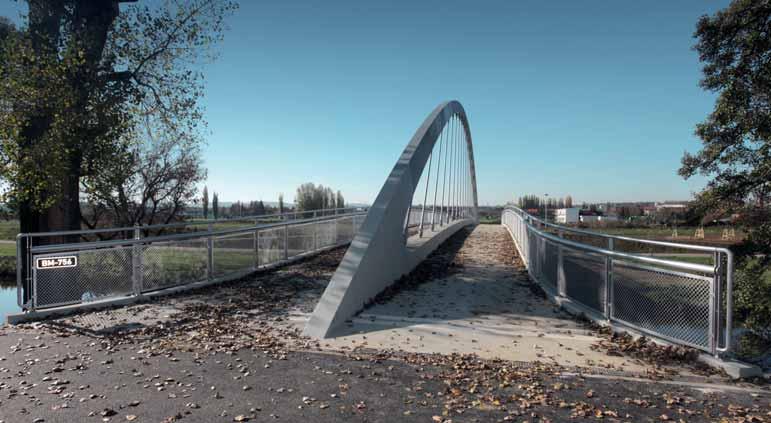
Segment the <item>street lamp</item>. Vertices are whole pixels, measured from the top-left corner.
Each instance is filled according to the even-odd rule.
[[[544,194],[545,198],[544,205],[545,206],[544,217],[544,221],[547,222],[548,222],[548,193],[546,193]]]

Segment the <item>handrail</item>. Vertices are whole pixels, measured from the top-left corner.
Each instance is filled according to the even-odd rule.
[[[699,272],[710,274],[714,274],[714,267],[698,264],[660,259],[612,250],[605,249],[585,244],[580,243],[555,236],[531,226],[533,231],[547,240],[573,248],[623,259],[629,259],[647,263],[656,264],[685,270],[689,270]]]
[[[140,228],[134,228],[132,239],[89,241],[52,245],[30,246],[30,238],[17,238],[17,257],[22,249],[21,242],[25,242],[28,263],[40,263],[48,257],[66,254],[75,256],[75,266],[82,268],[74,273],[67,269],[42,265],[22,279],[20,271],[16,276],[20,294],[24,290],[28,295],[17,295],[17,302],[22,309],[29,311],[44,308],[67,306],[74,310],[98,297],[108,304],[127,298],[139,298],[147,292],[170,287],[181,289],[236,279],[254,271],[288,263],[300,257],[349,243],[356,235],[367,213],[360,210],[355,212],[328,215],[304,219],[295,219],[214,230],[210,224],[208,230],[141,237]],[[185,261],[185,274],[179,277],[179,269],[163,267],[164,253],[169,246],[175,252],[173,241],[190,240],[200,244],[193,245],[194,250],[206,255]],[[215,253],[221,248],[223,252],[233,250],[240,254],[234,263],[219,262]],[[146,258],[159,256],[163,259],[160,263],[151,260],[151,281],[145,285]],[[62,288],[62,283],[74,283],[70,290]],[[102,260],[106,257],[121,257],[118,261]],[[206,273],[201,272],[201,260],[205,261]],[[41,276],[40,269],[47,272]],[[78,285],[80,280],[88,283]],[[18,266],[22,261],[19,255]],[[84,298],[85,293],[92,293]]]
[[[296,220],[229,229],[193,232],[178,234],[163,235],[136,239],[112,240],[48,245],[34,246],[30,248],[31,253],[47,253],[64,251],[83,250],[99,248],[107,248],[119,246],[128,246],[138,244],[144,244],[156,242],[174,241],[198,238],[205,238],[209,237],[253,232],[256,230],[265,230],[279,227],[300,225],[329,220],[333,220],[346,217],[366,215],[366,212],[351,213]]]
[[[733,254],[728,248],[693,245],[650,240],[605,234],[589,231],[570,228],[550,223],[533,216],[514,206],[509,206],[504,209],[503,214],[510,213],[517,215],[524,228],[537,236],[553,243],[606,256],[611,260],[617,258],[692,271],[712,276],[712,296],[710,300],[711,320],[711,331],[710,335],[715,342],[710,344],[711,351],[715,354],[731,351],[733,318],[733,279],[734,265]],[[706,252],[714,253],[714,265],[710,266],[684,262],[659,259],[644,255],[628,253],[613,250],[613,243],[609,242],[609,249],[597,247],[561,238],[563,232],[570,232],[596,236],[611,240],[620,240]],[[725,327],[722,333],[723,346],[720,346],[721,330],[720,313],[722,297],[720,279],[722,275],[722,254],[726,256],[725,283]],[[561,236],[556,236],[536,227],[535,223],[559,230]],[[502,219],[502,223],[506,226],[515,241],[517,237],[506,224],[506,219]]]
[[[537,217],[533,216],[514,206],[507,206],[505,210],[511,210],[518,213],[531,220],[547,226],[567,232],[595,236],[603,238],[610,239],[654,245],[685,249],[697,251],[731,253],[727,248],[689,244],[670,242],[637,238],[608,234],[593,231],[578,229],[556,224],[547,222]]]
[[[194,220],[186,222],[148,225],[142,225],[123,227],[100,228],[75,230],[21,233],[17,234],[17,238],[22,237],[66,236],[69,235],[84,235],[102,233],[109,233],[127,231],[132,231],[136,229],[145,230],[172,228],[210,224],[236,222],[244,220],[251,220],[290,216],[296,216],[300,214],[315,213],[328,213],[340,211],[364,209],[365,212],[369,207],[348,207],[342,208],[311,210],[272,214],[268,215],[261,215],[245,216],[236,218],[210,219]],[[340,216],[340,213],[335,216]]]

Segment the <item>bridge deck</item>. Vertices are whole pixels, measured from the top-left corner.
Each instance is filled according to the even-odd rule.
[[[484,357],[526,362],[540,362],[598,370],[612,369],[641,374],[651,370],[644,362],[621,355],[609,355],[594,346],[603,340],[596,334],[538,294],[517,257],[510,238],[501,226],[481,225],[472,230],[463,230],[451,238],[412,274],[409,288],[394,290],[354,318],[336,338],[319,341],[320,348],[335,351],[356,349],[391,350],[420,353],[472,353]],[[150,303],[56,319],[50,325],[96,336],[125,331],[154,332],[158,326],[176,325],[182,320],[194,338],[207,324],[207,313],[199,313],[203,306],[209,310],[216,306],[216,312],[249,335],[250,331],[275,337],[285,344],[306,346],[314,343],[298,336],[345,251],[340,249],[285,268],[235,283],[157,300]],[[679,367],[678,373],[685,375],[690,373]]]
[[[473,230],[456,236],[439,252],[440,260],[452,260],[449,274],[420,284],[410,289],[402,289],[386,300],[380,300],[353,319],[341,336],[320,342],[327,349],[355,348],[393,349],[411,352],[460,353],[474,353],[484,358],[499,358],[508,360],[553,362],[564,366],[598,367],[637,372],[646,371],[642,364],[624,357],[610,356],[591,347],[602,339],[538,294],[515,253],[510,237],[502,227],[495,225],[479,225]],[[308,318],[305,312],[294,312],[291,321],[300,328]]]

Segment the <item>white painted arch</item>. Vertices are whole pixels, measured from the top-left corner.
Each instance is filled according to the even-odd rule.
[[[397,161],[339,266],[322,296],[304,330],[305,335],[317,338],[331,337],[350,318],[363,309],[366,303],[398,279],[412,270],[444,241],[464,226],[473,225],[478,222],[478,200],[472,139],[465,110],[458,101],[448,101],[437,106],[417,130]],[[444,127],[453,118],[458,118],[465,136],[471,188],[471,214],[454,221],[416,242],[406,243],[404,229],[405,219],[413,200],[413,195],[435,145]]]

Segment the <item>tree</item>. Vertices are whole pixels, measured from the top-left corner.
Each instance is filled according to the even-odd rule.
[[[243,204],[239,201],[238,201],[231,203],[231,204],[229,208],[228,215],[231,217],[239,216],[239,218],[242,214],[243,208]]]
[[[212,203],[212,210],[214,220],[218,219],[219,215],[219,208],[218,195],[215,191],[213,194]]]
[[[120,226],[129,226],[139,224],[148,224],[169,223],[176,219],[187,203],[195,201],[196,187],[204,177],[206,172],[203,168],[197,139],[167,132],[148,128],[146,133],[148,137],[130,148],[130,157],[106,165],[81,181],[81,190],[86,197],[91,210],[81,214],[81,220],[88,228],[94,228],[105,222]]]
[[[341,191],[338,190],[337,192],[336,199],[336,208],[340,209],[345,208],[345,201]]]
[[[700,174],[710,178],[705,188],[697,197],[697,204],[701,209],[720,215],[738,213],[746,238],[735,248],[738,272],[735,287],[736,297],[735,310],[737,321],[745,323],[756,333],[771,337],[771,282],[762,275],[771,260],[771,211],[768,206],[771,190],[771,70],[771,0],[735,0],[726,8],[711,16],[701,16],[694,35],[697,40],[695,47],[703,66],[702,88],[717,94],[714,109],[705,120],[697,125],[695,133],[701,139],[702,147],[696,154],[684,153],[679,174],[685,178]]]
[[[284,202],[283,193],[280,193],[278,197],[278,210],[279,214],[283,214],[284,212]]]
[[[204,186],[202,196],[202,201],[203,215],[204,219],[208,219],[209,199],[207,186]]]
[[[334,208],[336,203],[336,197],[332,189],[321,185],[316,185],[312,183],[306,183],[297,188],[295,200],[296,208],[299,211],[319,210],[324,209]],[[342,199],[342,193],[338,194]]]
[[[146,145],[145,130],[149,125],[167,133],[194,137],[201,120],[201,109],[197,102],[203,90],[199,63],[214,56],[209,47],[221,38],[224,17],[235,7],[229,0],[209,0],[167,1],[159,5],[123,5],[137,0],[28,0],[29,8],[27,24],[3,43],[4,83],[0,85],[0,96],[5,104],[0,109],[0,177],[4,180],[5,199],[18,208],[22,232],[81,228],[80,191],[83,178],[93,178],[89,186],[107,189],[105,182],[112,181],[116,190],[127,182],[102,174],[118,166],[125,177],[134,177],[136,172],[126,170],[126,164],[136,159],[136,153]],[[127,202],[139,201],[128,197]]]
[[[324,193],[325,201],[325,209],[331,209],[335,208],[336,200],[336,198],[334,192],[331,188],[326,188]]]
[[[768,94],[771,89],[771,62],[767,59],[771,53],[771,0],[737,0],[713,16],[701,16],[695,35],[698,41],[695,48],[703,65],[704,76],[700,83],[703,88],[718,94],[714,109],[704,122],[697,124],[696,135],[701,139],[702,147],[696,154],[684,153],[679,174],[687,179],[699,173],[710,178],[705,189],[697,196],[698,203],[704,209],[726,213],[740,213],[742,224],[747,235],[746,241],[740,250],[746,256],[764,253],[767,260],[771,260],[771,214],[768,209],[771,190],[771,98]]]

